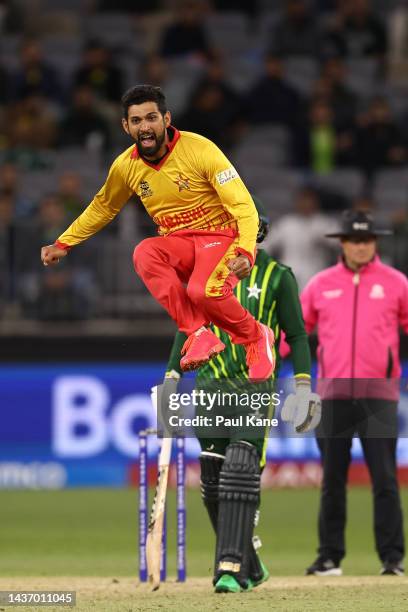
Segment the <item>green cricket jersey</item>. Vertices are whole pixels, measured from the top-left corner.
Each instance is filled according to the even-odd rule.
[[[274,351],[277,362],[274,378],[278,376],[280,357],[278,352],[281,330],[285,331],[286,339],[291,348],[291,354],[295,376],[310,376],[311,362],[308,340],[304,327],[296,280],[290,268],[276,261],[260,249],[257,254],[255,264],[249,276],[239,282],[234,291],[239,301],[255,318],[268,326],[273,330],[275,337]],[[248,380],[245,350],[243,346],[232,344],[229,335],[212,324],[213,331],[219,336],[226,346],[223,352],[198,370],[197,379],[198,383],[221,378]],[[187,337],[184,333],[178,332],[175,338],[166,371],[175,370],[181,374],[180,362],[181,349]]]

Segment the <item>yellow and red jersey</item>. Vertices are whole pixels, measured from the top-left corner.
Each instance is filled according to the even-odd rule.
[[[258,216],[253,200],[232,164],[214,143],[198,134],[176,130],[170,126],[168,133],[171,139],[168,145],[168,151],[158,164],[151,164],[139,155],[137,147],[133,145],[116,158],[111,167],[106,182],[85,210],[58,239],[57,245],[71,247],[92,236],[114,218],[133,194],[138,195],[150,216],[157,225],[159,235],[167,235],[179,230],[215,231],[220,229],[235,228],[238,233],[238,251],[248,254],[253,262],[258,226]]]

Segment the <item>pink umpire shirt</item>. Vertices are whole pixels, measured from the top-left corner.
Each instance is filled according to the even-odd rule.
[[[357,273],[346,267],[343,261],[315,275],[309,282],[301,294],[301,301],[306,330],[309,334],[317,325],[318,345],[318,377],[325,380],[320,381],[318,391],[325,397],[372,397],[392,399],[398,399],[397,379],[401,374],[399,354],[399,326],[408,334],[408,279],[404,274],[385,264],[377,256]],[[333,382],[326,379],[360,379],[350,384],[350,380]]]

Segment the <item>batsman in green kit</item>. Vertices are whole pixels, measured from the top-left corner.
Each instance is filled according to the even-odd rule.
[[[234,426],[225,437],[209,437],[197,432],[201,448],[200,458],[202,498],[216,535],[216,547],[214,571],[214,583],[216,592],[236,592],[247,591],[268,579],[269,573],[256,552],[253,542],[254,523],[260,503],[260,479],[265,460],[269,428],[261,427],[250,432]],[[279,369],[279,345],[281,330],[285,332],[286,340],[290,346],[296,384],[296,393],[288,395],[281,412],[281,419],[293,422],[297,431],[307,431],[315,427],[320,417],[316,408],[317,396],[311,392],[310,375],[311,362],[308,340],[304,327],[296,280],[291,270],[258,249],[256,260],[250,275],[239,282],[235,289],[235,294],[243,306],[258,320],[273,330],[275,337],[274,354],[276,365],[274,373],[270,380],[256,385],[248,381],[245,350],[242,346],[232,344],[228,334],[213,325],[212,329],[226,346],[223,352],[198,370],[195,387],[206,391],[218,388],[228,392],[251,388],[253,397],[260,392],[268,392],[272,396]],[[165,377],[177,379],[181,377],[180,352],[187,337],[179,331],[175,337]],[[259,224],[257,243],[261,243],[268,232],[269,221],[258,199],[253,198],[258,210]],[[273,417],[274,408],[270,401],[262,410],[262,416]],[[251,411],[250,407],[237,408],[236,413],[244,414]]]

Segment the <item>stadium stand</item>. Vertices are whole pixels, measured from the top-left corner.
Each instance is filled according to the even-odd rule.
[[[109,136],[104,145],[92,132],[83,146],[68,146],[63,123],[72,107],[88,44],[105,48],[111,69],[121,76],[122,89],[145,80],[163,86],[176,124],[191,117],[192,99],[208,82],[221,88],[234,109],[225,139],[220,139],[221,145],[236,165],[252,192],[262,198],[273,219],[293,211],[297,192],[307,185],[319,191],[323,209],[329,213],[351,205],[359,197],[371,197],[379,217],[397,228],[394,253],[405,251],[397,245],[407,238],[395,219],[405,219],[408,211],[408,61],[401,39],[407,32],[407,11],[404,1],[372,0],[365,22],[367,35],[372,37],[372,47],[359,48],[347,27],[353,11],[324,0],[309,2],[302,27],[303,37],[296,45],[291,37],[291,16],[286,13],[288,2],[259,0],[248,10],[229,10],[219,2],[198,1],[194,27],[203,32],[203,54],[171,49],[171,35],[164,36],[179,26],[184,2],[165,0],[140,6],[137,11],[133,2],[22,0],[11,4],[0,23],[0,72],[5,75],[0,93],[0,165],[14,164],[19,173],[18,195],[0,183],[0,199],[3,209],[12,211],[0,216],[0,231],[4,238],[0,254],[2,270],[0,303],[17,318],[26,316],[17,290],[20,273],[9,263],[17,246],[12,241],[20,224],[36,224],[43,199],[57,190],[62,175],[68,172],[79,178],[84,207],[103,183],[109,165],[117,153],[130,144],[120,128],[120,91],[113,98],[98,88],[93,110],[106,122]],[[87,315],[128,320],[162,315],[132,270],[131,255],[135,243],[155,230],[151,222],[140,217],[140,202],[131,201],[122,214],[103,235],[96,237],[92,249],[98,255],[83,264],[92,275],[97,301]],[[30,65],[23,67],[21,49],[31,39],[37,42],[45,65],[56,74],[61,91],[37,90],[45,117],[57,127],[55,137],[39,148],[24,108],[29,92],[20,87],[23,68],[31,79]],[[373,102],[380,96],[389,106],[391,116],[386,127],[379,118],[369,136],[385,149],[368,171],[358,156]],[[320,169],[313,173],[310,151],[300,156],[297,148],[302,142],[307,150],[312,107],[328,105],[329,117],[328,125],[314,127],[313,137],[330,141],[331,152],[319,147]],[[297,109],[296,116],[285,116],[285,108],[273,108],[273,120],[268,123],[268,105],[260,112],[254,94],[260,86],[279,93]],[[394,263],[406,272],[407,257],[397,256]],[[266,79],[266,55],[271,58],[271,71]],[[319,38],[319,46],[311,45],[310,32]],[[278,46],[274,32],[285,27]],[[342,30],[334,35],[333,25],[341,20]],[[215,77],[210,64],[223,66]],[[91,87],[95,76],[90,69],[89,82]],[[339,59],[328,67],[327,60]]]

